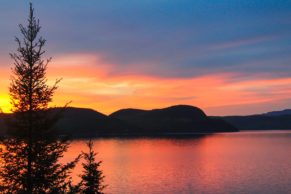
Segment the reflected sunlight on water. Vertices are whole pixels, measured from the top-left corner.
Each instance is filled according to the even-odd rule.
[[[217,134],[199,138],[182,139],[170,138],[154,138],[120,139],[116,138],[110,139],[98,139],[94,141],[94,145],[99,157],[103,161],[102,168],[105,175],[105,181],[108,186],[105,191],[108,193],[287,193],[291,191],[291,155],[290,151],[291,145],[291,131],[269,131],[267,132],[250,132],[228,133]],[[80,140],[72,143],[69,151],[66,155],[64,160],[73,159],[81,150],[85,151],[86,147],[84,141]],[[76,176],[81,172],[80,164],[74,172],[76,182],[79,178]]]

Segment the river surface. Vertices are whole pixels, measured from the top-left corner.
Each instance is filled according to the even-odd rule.
[[[103,161],[101,168],[105,176],[105,183],[107,186],[104,193],[114,193],[118,194],[127,193],[136,194],[140,193],[150,194],[148,193],[167,194],[176,193],[180,194],[187,193],[203,193],[207,194],[222,193],[245,193],[250,194],[287,193],[291,193],[291,131],[262,131],[260,132],[248,131],[247,132],[225,133],[210,135],[198,138],[140,138],[122,139],[118,138],[104,139],[94,139],[94,148],[98,153],[98,159]],[[87,150],[84,140],[77,140],[72,142],[70,149],[66,154],[64,160],[68,161],[73,158],[79,153]],[[73,173],[76,182],[80,179],[77,175],[81,173],[81,167],[79,164]]]

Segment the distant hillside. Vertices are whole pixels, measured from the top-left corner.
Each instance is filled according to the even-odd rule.
[[[94,110],[89,109],[75,108],[67,108],[65,111],[63,116],[58,123],[57,126],[63,134],[68,134],[75,137],[86,137],[102,135],[107,134],[107,135],[116,133],[120,134],[124,133],[128,130],[133,129],[130,125],[121,121],[117,119],[111,118],[105,115]]]
[[[128,124],[121,121],[117,119],[111,118],[105,115],[94,110],[81,108],[67,108],[63,113],[63,115],[57,123],[56,127],[59,131],[60,134],[68,135],[74,137],[93,137],[106,134],[107,135],[119,133],[123,133],[132,128]],[[4,124],[3,117],[8,116],[3,113],[0,117],[0,134],[4,134],[6,128]],[[52,115],[61,110],[59,108],[55,108],[50,110]]]
[[[172,134],[172,135],[198,133],[203,133],[224,132],[242,130],[270,130],[291,129],[291,110],[287,109],[282,111],[275,111],[257,115],[241,116],[209,117],[200,109],[196,107],[185,105],[178,105],[160,109],[147,110],[133,109],[122,109],[115,112],[108,116],[91,109],[77,108],[67,108],[63,116],[57,124],[60,134],[67,134],[74,137],[114,136],[152,136]],[[4,135],[5,129],[3,118],[10,115],[0,113],[0,135]],[[51,110],[53,113],[60,110],[56,108]]]
[[[269,116],[276,116],[287,115],[291,115],[291,109],[284,109],[286,110],[278,111],[274,111],[265,113],[262,115]]]
[[[143,133],[150,133],[154,132],[163,133],[165,132],[170,133],[180,133],[211,132],[236,131],[236,128],[224,121],[218,118],[210,118],[200,109],[196,107],[185,105],[178,105],[160,109],[147,110],[131,109],[123,109],[113,113],[108,117],[119,119],[122,121],[126,122],[138,127]]]
[[[282,111],[275,111],[262,114],[258,115],[240,116],[232,116],[218,117],[233,125],[239,129],[240,130],[278,130],[282,129],[283,130],[287,129],[291,129],[291,112],[290,108]]]
[[[126,109],[120,110],[108,116],[90,109],[76,108],[67,108],[64,113],[62,118],[58,121],[57,126],[59,130],[60,134],[67,134],[73,137],[83,137],[106,136],[138,136],[142,135],[147,136],[184,134],[199,133],[226,132],[224,131],[237,131],[237,129],[231,125],[219,118],[208,118],[203,111],[198,108],[184,105],[174,106],[163,109],[148,110]],[[3,117],[8,115],[1,114],[0,117],[0,133],[6,131],[3,122]],[[52,114],[60,109],[56,108],[51,110]]]
[[[7,116],[5,114],[1,113],[0,114],[0,136],[3,136],[5,132],[5,128],[6,130],[4,123],[4,118]]]

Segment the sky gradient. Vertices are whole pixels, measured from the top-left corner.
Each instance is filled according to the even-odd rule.
[[[202,108],[208,115],[240,115],[260,113],[273,110],[291,108],[291,1],[287,0],[174,0],[141,0],[137,1],[129,0],[88,0],[84,1],[78,0],[48,0],[44,1],[32,1],[35,9],[35,14],[40,20],[42,26],[41,35],[47,40],[46,55],[54,57],[49,67],[47,76],[50,84],[59,77],[63,78],[55,95],[53,105],[60,106],[71,100],[71,106],[92,108],[101,112],[108,114],[121,108],[140,108],[147,109],[158,108],[176,104],[188,104]],[[17,47],[13,36],[21,37],[19,33],[18,24],[25,24],[28,13],[28,1],[2,0],[0,6],[0,107],[5,111],[9,111],[9,100],[8,89],[13,61],[9,57],[9,53],[14,52]]]

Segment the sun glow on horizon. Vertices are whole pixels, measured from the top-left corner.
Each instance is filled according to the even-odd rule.
[[[5,113],[9,113],[11,112],[11,108],[10,99],[8,94],[6,95],[0,94],[0,112],[3,111]]]
[[[277,104],[287,109],[286,104],[278,103],[286,101],[291,94],[291,78],[265,78],[237,79],[237,74],[231,73],[210,74],[193,77],[160,77],[137,73],[133,70],[127,73],[114,71],[114,65],[108,62],[100,55],[77,53],[55,57],[48,67],[47,75],[48,79],[48,85],[53,85],[55,80],[59,78],[63,78],[49,106],[62,106],[71,101],[71,107],[91,108],[103,113],[108,114],[123,108],[133,108],[148,109],[161,108],[178,104],[186,104],[196,106],[202,109],[209,115],[217,115],[238,114],[252,114],[255,110],[251,107],[258,106],[258,111],[271,110]],[[8,91],[2,89],[9,87],[9,81],[8,76],[12,73],[7,70],[1,71],[1,80],[0,102],[0,106],[3,112],[10,112],[11,108]],[[271,108],[266,108],[269,104]]]

